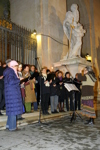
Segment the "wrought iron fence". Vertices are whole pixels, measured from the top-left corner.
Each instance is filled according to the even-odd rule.
[[[10,58],[25,64],[32,64],[36,65],[36,59],[35,59],[37,56],[36,49],[37,51],[37,41],[35,37],[33,38],[31,38],[31,33],[32,33],[31,31],[26,29],[26,28],[19,26],[8,20],[2,19],[0,19],[0,60],[3,62],[5,62],[6,59]]]

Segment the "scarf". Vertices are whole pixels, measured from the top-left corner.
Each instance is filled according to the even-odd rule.
[[[13,69],[17,77],[18,78],[19,78],[18,75],[17,70],[15,68],[11,67],[9,68]]]
[[[86,74],[88,74],[93,82],[96,82],[97,80],[97,79],[94,72],[89,72]]]
[[[47,78],[47,74],[42,74],[42,75],[44,79],[45,82]],[[50,86],[49,82],[46,82],[45,86],[49,87]]]
[[[44,79],[45,82],[47,78],[47,74],[42,74],[42,75]]]

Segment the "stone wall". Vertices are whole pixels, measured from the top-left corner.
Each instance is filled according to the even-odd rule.
[[[53,63],[58,61],[66,54],[68,50],[68,48],[69,47],[59,43],[65,43],[67,46],[67,38],[64,33],[63,30],[63,22],[65,18],[66,10],[66,0],[63,0],[63,4],[61,0],[33,0],[10,0],[11,8],[11,20],[17,24],[21,25],[28,28],[29,29],[33,30],[36,29],[37,33],[37,54],[40,59],[42,66],[46,66],[50,68],[53,66]]]
[[[11,18],[10,17],[10,5],[9,0],[0,0],[0,18],[4,18],[5,17],[5,13],[8,13],[7,19]]]

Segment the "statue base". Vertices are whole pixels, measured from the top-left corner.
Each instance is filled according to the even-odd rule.
[[[74,78],[76,73],[79,73],[81,69],[82,69],[87,66],[92,66],[92,63],[85,60],[87,59],[80,57],[75,57],[73,58],[69,58],[65,60],[64,59],[59,61],[59,62],[54,63],[54,67],[55,69],[59,69],[60,70],[64,73],[68,71],[70,72],[72,77]]]

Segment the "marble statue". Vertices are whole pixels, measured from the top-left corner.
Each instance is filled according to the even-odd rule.
[[[66,35],[69,41],[69,50],[66,56],[64,56],[63,60],[65,60],[69,58],[72,58],[78,56],[80,57],[81,53],[82,39],[82,38],[84,35],[86,31],[84,30],[82,25],[79,22],[79,16],[78,5],[76,4],[72,4],[71,7],[71,11],[68,11],[66,14],[65,20],[64,20],[63,24],[63,28],[64,32]]]
[[[54,68],[58,69],[62,71],[64,73],[68,71],[69,71],[72,77],[75,78],[75,74],[80,72],[80,70],[87,66],[92,66],[92,63],[87,61],[86,60],[86,59],[81,57],[81,51],[82,43],[82,39],[85,33],[85,30],[84,30],[82,25],[79,22],[79,16],[78,5],[74,4],[72,4],[71,7],[71,11],[67,11],[65,19],[63,23],[63,28],[64,32],[66,35],[69,41],[69,49],[67,55],[62,59],[58,62],[54,63]]]

